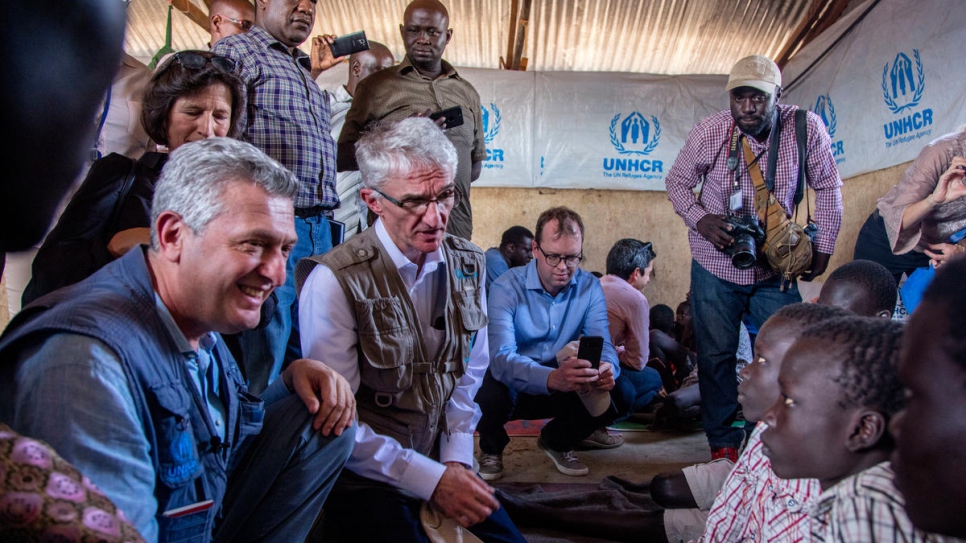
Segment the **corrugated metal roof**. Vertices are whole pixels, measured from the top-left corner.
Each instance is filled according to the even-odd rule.
[[[530,71],[598,71],[661,74],[726,74],[736,59],[753,53],[776,56],[805,17],[813,0],[535,0],[532,5],[525,53]],[[506,54],[512,0],[446,0],[454,35],[443,57],[458,67],[499,68],[499,58]],[[386,43],[399,61],[405,53],[397,28],[408,0],[319,0],[314,34],[329,33],[339,35],[363,29],[370,39]],[[129,22],[124,48],[134,56],[147,62],[164,43],[168,0],[134,0],[128,8]],[[205,49],[209,34],[175,9],[172,16],[172,48],[177,49]],[[191,0],[206,13],[202,0]]]

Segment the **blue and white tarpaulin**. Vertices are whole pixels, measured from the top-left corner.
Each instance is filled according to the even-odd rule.
[[[665,76],[619,73],[581,72],[518,72],[463,68],[458,70],[480,93],[487,157],[478,186],[643,190],[665,190],[665,178],[692,127],[703,118],[728,107],[725,76]],[[966,72],[961,61],[966,41],[966,25],[945,0],[881,0],[875,8],[785,93],[781,100],[816,111],[825,121],[832,140],[832,151],[843,178],[881,169],[913,159],[926,143],[966,123]],[[813,63],[866,7],[869,2],[856,8],[792,59],[782,75],[786,87]],[[338,69],[319,77],[323,86],[345,81],[345,70]]]

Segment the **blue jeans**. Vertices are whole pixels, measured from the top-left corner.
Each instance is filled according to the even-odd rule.
[[[659,372],[652,368],[646,367],[639,371],[622,366],[616,386],[624,388],[622,396],[632,399],[628,411],[619,414],[617,421],[624,420],[634,413],[641,410],[651,402],[661,389],[663,384]]]
[[[297,294],[295,290],[295,266],[300,259],[328,252],[332,247],[330,226],[327,217],[319,215],[306,218],[295,217],[295,228],[298,238],[286,264],[286,283],[275,290],[278,300],[276,312],[265,328],[242,332],[239,339],[242,356],[240,362],[249,384],[249,391],[258,396],[272,382],[291,361],[301,357],[301,348],[298,327],[298,313]]]
[[[776,311],[783,306],[801,301],[796,282],[781,292],[779,275],[751,285],[740,285],[720,279],[706,270],[695,261],[691,263],[691,304],[696,346],[702,421],[711,448],[740,446],[744,438],[744,430],[732,427],[738,408],[737,393],[736,358],[740,322],[744,313],[749,313],[755,323],[763,323]]]
[[[353,448],[356,426],[346,429],[341,436],[324,436],[312,427],[314,416],[309,414],[299,397],[293,394],[267,406],[262,431],[245,443],[244,450],[238,450],[239,458],[233,457],[224,500],[222,517],[217,524],[214,536],[215,542],[270,542],[285,543],[305,540]]]
[[[345,488],[340,484],[332,491],[331,498],[325,505],[324,535],[325,541],[337,541],[341,543],[431,543],[420,522],[421,500],[383,485],[372,484],[367,488]],[[522,543],[526,542],[502,506],[481,522],[470,527],[469,531],[484,543]],[[355,481],[362,480],[354,476]]]

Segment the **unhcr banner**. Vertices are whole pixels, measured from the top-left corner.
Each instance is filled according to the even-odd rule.
[[[784,71],[785,86],[801,77],[789,87],[784,100],[813,110],[823,118],[832,141],[833,154],[843,178],[881,169],[914,159],[926,144],[966,123],[966,72],[963,68],[962,52],[966,37],[966,28],[956,14],[950,12],[951,4],[944,0],[882,0],[840,41],[822,59],[818,58],[871,3],[867,2],[853,10],[847,20],[840,21],[793,58]]]
[[[458,72],[476,88],[480,95],[487,157],[477,186],[504,187],[536,187],[582,189],[665,190],[664,179],[692,127],[703,118],[729,106],[725,89],[726,76],[659,76],[621,73],[525,72],[462,68]],[[345,71],[337,69],[321,75],[318,81],[326,89],[344,82]]]

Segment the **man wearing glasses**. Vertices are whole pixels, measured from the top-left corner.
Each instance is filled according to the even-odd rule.
[[[448,220],[461,195],[455,190],[456,150],[439,128],[428,118],[412,117],[393,123],[381,123],[359,140],[355,150],[364,185],[360,192],[369,209],[378,217],[373,226],[321,256],[301,260],[296,269],[303,352],[320,358],[348,380],[357,399],[359,424],[354,450],[326,508],[326,536],[347,541],[427,541],[426,528],[420,523],[421,513],[455,522],[484,541],[524,541],[494,496],[494,490],[473,473],[473,434],[480,410],[473,400],[488,363],[483,256],[479,248],[462,239],[445,233]]]
[[[247,0],[212,0],[209,7],[209,30],[211,37],[208,47],[212,47],[223,38],[237,34],[247,32],[252,28],[255,15],[254,6]]]
[[[510,440],[503,426],[508,420],[553,418],[542,430],[537,444],[553,461],[559,472],[573,476],[585,475],[590,471],[576,456],[574,448],[601,428],[612,422],[629,407],[629,398],[624,397],[623,387],[614,387],[620,371],[616,352],[610,340],[606,302],[598,278],[577,267],[582,259],[583,224],[579,215],[565,206],[545,210],[538,219],[533,244],[534,259],[526,266],[510,269],[494,282],[488,299],[490,366],[476,399],[482,410],[482,417],[478,425],[481,452],[480,473],[485,480],[499,479],[503,472],[502,452]],[[591,361],[577,358],[576,342],[582,336],[600,336],[604,340],[598,369],[593,369]],[[592,415],[578,393],[609,394],[605,401],[610,406]],[[605,429],[601,438],[616,440],[617,436],[608,436]]]

